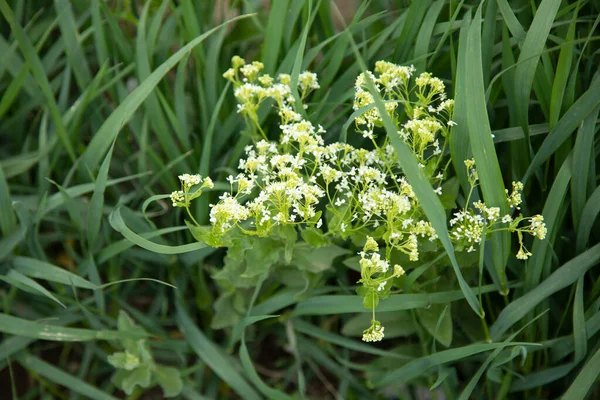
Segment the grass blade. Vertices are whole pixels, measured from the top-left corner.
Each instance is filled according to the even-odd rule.
[[[183,333],[187,341],[199,358],[206,364],[243,399],[259,400],[260,396],[256,392],[239,373],[234,367],[233,362],[228,357],[221,353],[218,347],[205,336],[196,326],[184,309],[182,304],[178,300],[177,305],[176,317],[179,328]]]
[[[589,391],[597,380],[598,376],[600,373],[600,347],[586,364],[577,376],[569,388],[561,398],[565,400],[574,400],[585,399]]]
[[[63,342],[77,342],[94,340],[99,339],[105,340],[126,339],[139,339],[143,337],[127,332],[102,330],[98,331],[88,329],[70,328],[39,323],[19,318],[2,313],[0,313],[0,331],[4,333],[24,337]]]
[[[464,68],[467,77],[466,86],[468,95],[465,103],[469,136],[483,195],[486,205],[500,208],[500,216],[509,213],[509,208],[504,190],[503,179],[491,134],[491,130],[486,108],[485,91],[483,77],[481,38],[481,5],[476,13],[468,34],[465,60],[466,64],[456,66],[459,70]],[[493,264],[501,286],[501,293],[507,294],[505,270],[510,248],[510,233],[506,231],[492,233],[492,248]]]
[[[11,28],[11,30],[18,42],[24,57],[47,102],[52,117],[56,127],[57,133],[69,156],[73,162],[77,158],[72,144],[62,121],[61,115],[52,90],[41,61],[33,45],[21,26],[17,22],[11,9],[5,0],[0,0],[0,10],[6,19]]]
[[[572,133],[588,115],[592,113],[600,103],[600,73],[597,73],[594,78],[588,90],[573,104],[547,136],[531,162],[522,180],[524,184],[538,168],[555,153],[558,148],[570,137]]]
[[[116,398],[107,394],[103,391],[64,371],[46,362],[41,359],[29,354],[23,354],[18,359],[19,363],[26,369],[32,371],[36,374],[67,388],[88,398],[98,400],[116,400]]]
[[[283,36],[283,31],[286,24],[283,22],[288,20],[287,15],[289,11],[289,0],[280,0],[273,3],[272,6],[266,28],[263,55],[263,62],[265,66],[265,73],[272,74],[275,72],[277,60],[280,52]]]
[[[120,207],[118,207],[109,215],[109,222],[112,227],[123,235],[127,239],[136,245],[156,253],[165,254],[181,254],[205,248],[207,244],[198,242],[184,245],[174,246],[163,245],[152,242],[130,230],[121,216]]]
[[[316,296],[302,301],[298,303],[292,314],[293,316],[310,315],[328,315],[346,313],[352,313],[371,312],[371,310],[364,308],[362,299],[356,296],[350,295],[331,295],[327,296]],[[452,291],[432,293],[406,294],[392,295],[387,299],[379,304],[377,310],[380,312],[406,310],[418,308],[427,308],[433,304],[442,304],[465,299],[464,291]],[[481,287],[481,293],[488,293],[495,291],[495,285],[486,285]]]
[[[515,71],[515,90],[517,110],[517,117],[525,133],[527,146],[530,146],[529,137],[529,118],[528,114],[530,99],[530,95],[539,60],[544,47],[557,12],[562,0],[543,0],[536,12],[530,28],[525,37],[521,50]]]
[[[497,341],[504,333],[524,316],[535,308],[540,303],[556,292],[572,284],[583,274],[589,269],[596,265],[600,258],[600,244],[598,244],[564,264],[554,272],[538,286],[521,297],[515,300],[502,310],[496,321],[489,330],[493,340]]]
[[[87,232],[88,250],[93,251],[95,244],[97,238],[100,230],[102,218],[104,202],[104,198],[110,165],[114,147],[114,142],[113,142],[101,166],[95,183],[94,190],[88,209]]]
[[[90,170],[94,170],[100,162],[100,159],[104,153],[118,134],[122,127],[132,116],[142,103],[152,92],[164,76],[196,46],[203,42],[206,38],[224,26],[249,16],[250,15],[241,15],[230,20],[208,31],[192,40],[180,49],[151,73],[134,91],[125,98],[117,108],[113,111],[93,137],[82,157],[84,163]]]

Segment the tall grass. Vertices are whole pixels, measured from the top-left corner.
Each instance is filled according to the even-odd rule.
[[[183,380],[183,399],[262,398],[416,398],[419,387],[448,398],[589,398],[600,395],[597,379],[600,371],[600,253],[599,116],[600,110],[599,5],[592,1],[374,1],[359,3],[346,21],[335,2],[298,0],[229,2],[156,1],[142,2],[67,1],[37,2],[0,0],[0,306],[0,397],[113,399],[124,395],[110,380],[114,368],[106,361],[122,341],[145,338],[157,363],[177,368]],[[509,237],[498,233],[473,257],[454,256],[450,244],[444,243],[451,257],[434,259],[409,271],[403,291],[382,302],[378,308],[387,328],[383,343],[370,346],[357,340],[370,316],[354,292],[353,255],[319,254],[324,273],[295,275],[283,268],[278,285],[270,282],[239,292],[212,278],[222,265],[224,253],[195,242],[184,223],[185,216],[171,209],[166,194],[177,188],[177,173],[196,172],[213,177],[216,189],[193,210],[200,223],[206,223],[210,203],[216,200],[251,138],[244,130],[228,82],[221,77],[234,54],[264,62],[266,73],[316,71],[323,87],[312,96],[311,121],[322,124],[329,132],[326,140],[345,140],[360,147],[360,136],[351,132],[352,89],[356,75],[379,59],[411,65],[444,78],[457,101],[450,147],[455,174],[462,188],[469,186],[461,160],[474,157],[482,180],[477,197],[505,210],[504,187],[516,180],[525,183],[523,214],[542,213],[548,228],[547,240],[527,243],[534,255],[525,263],[515,261]],[[429,187],[416,188],[430,219],[443,239],[447,220]],[[148,333],[134,337],[117,326],[121,309]],[[131,398],[161,397],[161,390],[136,388]],[[402,165],[410,181],[417,181],[418,169],[404,156]],[[262,121],[273,140],[277,135],[276,123],[265,114]],[[402,157],[401,141],[393,144]]]

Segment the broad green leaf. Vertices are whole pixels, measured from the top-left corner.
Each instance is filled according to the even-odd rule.
[[[133,392],[136,386],[140,386],[142,388],[146,388],[150,387],[152,375],[152,371],[150,365],[144,365],[130,371],[126,371],[123,379],[121,382],[121,387],[126,394],[131,395]]]
[[[178,396],[181,392],[183,388],[183,382],[181,378],[180,374],[178,370],[172,367],[168,367],[157,365],[153,371],[154,377],[163,390],[163,395],[167,398],[174,397]]]

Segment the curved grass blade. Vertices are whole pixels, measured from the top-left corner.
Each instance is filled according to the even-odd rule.
[[[515,300],[502,310],[496,321],[489,330],[493,340],[497,341],[506,331],[540,303],[556,292],[572,284],[583,274],[589,269],[596,265],[600,258],[600,244],[598,244],[567,262],[555,271],[545,280],[538,286],[521,297]]]
[[[550,261],[549,249],[551,248],[551,242],[556,236],[556,232],[560,228],[561,218],[565,214],[560,212],[568,205],[568,198],[566,202],[565,200],[571,177],[571,156],[562,165],[553,183],[544,206],[542,213],[547,230],[546,238],[543,241],[535,237],[532,249],[533,254],[528,264],[528,272],[525,279],[526,284],[526,288],[531,288],[536,287],[542,277],[542,271],[545,270],[544,265]]]
[[[132,117],[134,113],[167,73],[195,47],[203,41],[209,36],[224,26],[241,19],[249,17],[251,15],[241,15],[230,20],[208,31],[194,39],[180,49],[151,73],[136,89],[125,98],[117,108],[113,111],[93,137],[82,157],[83,162],[90,170],[94,170],[99,163],[102,155],[106,151],[125,123]]]
[[[6,180],[3,170],[2,166],[0,164],[0,210],[3,210],[0,213],[0,231],[4,237],[5,236],[14,231],[17,225],[16,216],[13,209],[12,205],[12,201],[10,193],[10,189]]]
[[[456,126],[451,128],[451,133],[449,138],[450,146],[451,161],[464,193],[469,193],[470,187],[467,176],[467,170],[464,161],[470,158],[470,142],[467,118],[467,112],[468,108],[466,103],[468,97],[467,80],[468,78],[466,68],[457,68],[455,79],[455,107],[452,118],[456,122]],[[471,13],[466,13],[463,18],[463,22],[460,29],[457,65],[466,65],[467,44],[467,40],[471,23]],[[478,191],[474,189],[474,194],[478,195]]]
[[[134,244],[151,251],[162,254],[180,254],[202,249],[208,246],[204,243],[194,243],[185,245],[173,246],[163,245],[152,242],[137,234],[128,228],[120,213],[120,207],[118,207],[109,215],[109,222],[111,226]]]

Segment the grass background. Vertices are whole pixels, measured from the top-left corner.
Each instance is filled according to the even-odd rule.
[[[300,0],[211,2],[207,1],[67,1],[41,2],[0,0],[0,305],[0,396],[26,398],[109,398],[125,396],[109,382],[113,369],[105,360],[112,351],[118,310],[124,310],[153,335],[150,343],[156,359],[180,369],[184,378],[183,398],[418,398],[421,389],[435,388],[433,396],[452,398],[586,398],[600,395],[596,382],[600,367],[600,280],[598,135],[600,103],[599,5],[593,1],[376,1],[357,3]],[[479,167],[482,197],[490,204],[502,206],[503,188],[513,180],[525,182],[523,214],[543,213],[548,229],[547,240],[528,243],[534,255],[527,263],[514,261],[515,250],[504,236],[493,237],[478,260],[456,260],[470,288],[460,287],[449,262],[435,261],[412,270],[404,290],[379,305],[389,338],[377,346],[361,343],[355,333],[367,315],[353,289],[354,280],[340,257],[299,296],[297,287],[270,282],[255,292],[233,294],[228,308],[248,311],[243,299],[256,296],[252,317],[234,329],[217,329],[213,318],[224,302],[215,302],[223,290],[210,277],[222,262],[223,253],[197,245],[186,229],[183,217],[161,195],[177,188],[177,173],[196,172],[213,177],[219,190],[248,143],[230,88],[221,76],[234,54],[264,62],[268,74],[308,68],[318,73],[322,89],[313,95],[310,120],[327,128],[327,139],[361,143],[349,129],[354,77],[379,59],[418,67],[444,79],[457,104],[451,150],[459,183],[467,185],[462,159],[474,156]],[[467,306],[464,293],[474,293],[494,343],[486,343],[481,319]],[[210,201],[218,195],[217,190],[196,203],[195,218],[206,224]],[[133,398],[161,398],[158,390],[134,393]],[[277,128],[265,117],[270,137],[277,138]],[[440,333],[451,334],[451,344],[445,348]]]

